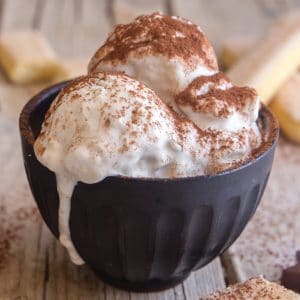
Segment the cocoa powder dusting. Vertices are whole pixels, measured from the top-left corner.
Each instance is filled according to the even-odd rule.
[[[7,210],[6,205],[0,205],[0,269],[4,268],[6,264],[7,259],[12,255],[12,247],[17,241],[21,239],[21,231],[26,225],[28,221],[36,223],[40,221],[39,213],[36,207],[22,207],[10,213]]]
[[[212,70],[218,70],[217,60],[213,49],[210,43],[198,26],[182,18],[166,16],[159,13],[154,13],[151,15],[144,15],[137,18],[134,22],[124,25],[117,25],[112,35],[106,40],[105,45],[100,48],[95,54],[93,59],[96,63],[90,71],[95,71],[99,63],[105,61],[125,61],[130,52],[135,52],[135,55],[141,55],[150,54],[154,55],[161,54],[170,58],[177,57],[189,65],[193,67],[195,58],[200,59],[206,66]]]
[[[93,84],[97,85],[97,81],[106,79],[108,75],[115,74],[125,74],[122,72],[110,72],[108,73],[104,72],[100,72],[102,73],[83,75],[85,76],[80,76],[74,79],[63,88],[59,93],[57,97],[48,110],[45,115],[43,126],[47,128],[49,121],[49,119],[52,113],[57,110],[64,100],[64,96],[67,95],[73,94],[71,98],[71,101],[82,100],[82,96],[81,98],[80,95],[76,94],[76,91],[86,86],[90,86]],[[43,127],[40,133],[40,137],[44,135],[44,134]]]
[[[196,112],[208,113],[217,117],[227,117],[234,111],[238,111],[242,109],[248,101],[255,101],[258,96],[256,92],[253,88],[232,86],[224,90],[217,87],[223,84],[231,84],[227,76],[220,72],[210,76],[202,76],[198,77],[182,92],[178,94],[175,98],[176,103],[183,106],[189,106]],[[211,83],[212,85],[207,92],[199,95],[196,94],[197,90],[201,89],[204,85]]]

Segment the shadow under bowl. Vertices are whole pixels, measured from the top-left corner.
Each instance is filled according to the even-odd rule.
[[[255,211],[264,191],[271,169],[274,152],[278,137],[278,124],[268,109],[262,105],[259,118],[260,125],[265,139],[264,146],[257,152],[252,160],[237,168],[211,176],[201,176],[173,179],[109,177],[102,181],[94,184],[77,183],[71,201],[71,209],[69,222],[72,240],[79,254],[101,279],[119,288],[137,291],[152,291],[166,289],[181,282],[193,271],[206,265],[230,246],[240,234]],[[40,131],[45,114],[58,93],[67,83],[63,82],[44,90],[29,101],[24,107],[20,117],[20,129],[25,167],[30,187],[42,217],[54,235],[59,237],[58,222],[59,199],[57,191],[55,174],[45,167],[37,160],[33,148],[33,144]]]

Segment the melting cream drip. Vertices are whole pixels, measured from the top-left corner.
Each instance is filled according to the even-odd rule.
[[[58,215],[59,233],[59,239],[61,243],[67,250],[71,259],[74,264],[81,265],[85,263],[78,253],[72,241],[71,236],[69,223],[71,206],[71,200],[73,192],[76,182],[73,181],[65,175],[60,175],[56,174],[57,184],[57,189],[59,197],[59,211]]]

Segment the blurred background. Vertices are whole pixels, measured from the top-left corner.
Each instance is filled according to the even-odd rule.
[[[281,15],[300,6],[300,1],[296,0],[216,0],[153,0],[149,1],[143,0],[0,0],[1,32],[30,28],[40,30],[48,39],[59,55],[63,57],[89,57],[104,40],[114,24],[128,22],[138,15],[155,11],[161,11],[165,13],[179,15],[190,19],[200,25],[214,45],[219,54],[223,40],[230,36],[239,34],[255,36],[261,36],[276,17]]]

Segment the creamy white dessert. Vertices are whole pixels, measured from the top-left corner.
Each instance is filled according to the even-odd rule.
[[[176,106],[174,103],[174,96],[185,88],[195,78],[202,75],[212,75],[218,71],[218,67],[215,52],[209,41],[200,28],[200,27],[182,18],[174,16],[166,16],[159,13],[155,13],[151,15],[140,16],[134,22],[124,25],[118,25],[106,41],[103,46],[99,48],[90,61],[88,68],[88,72],[103,71],[120,71],[124,72],[130,76],[143,82],[152,89],[165,101],[170,104],[176,111]]]
[[[71,198],[75,185],[79,182],[90,184],[98,182],[109,176],[124,176],[134,178],[174,178],[213,174],[238,166],[252,158],[252,152],[261,144],[261,135],[256,124],[259,106],[259,99],[254,89],[234,87],[224,75],[218,72],[215,55],[207,39],[198,27],[183,19],[155,14],[138,18],[131,24],[117,26],[114,32],[95,55],[89,64],[90,74],[76,79],[62,90],[52,104],[46,115],[41,131],[34,145],[36,157],[41,163],[55,173],[60,201],[59,212],[59,223],[60,241],[67,248],[74,263],[79,264],[83,263],[70,238],[69,219]],[[115,71],[103,73],[98,70]]]
[[[34,149],[39,160],[50,169],[58,173],[70,174],[74,180],[89,183],[99,182],[108,176],[118,176],[164,178],[184,177],[208,174],[213,174],[245,159],[251,151],[252,135],[244,128],[239,132],[204,130],[196,126],[194,122],[177,114],[152,91],[140,82],[123,74],[95,73],[90,75],[81,77],[62,90],[51,106],[45,118],[41,132],[35,142]]]

